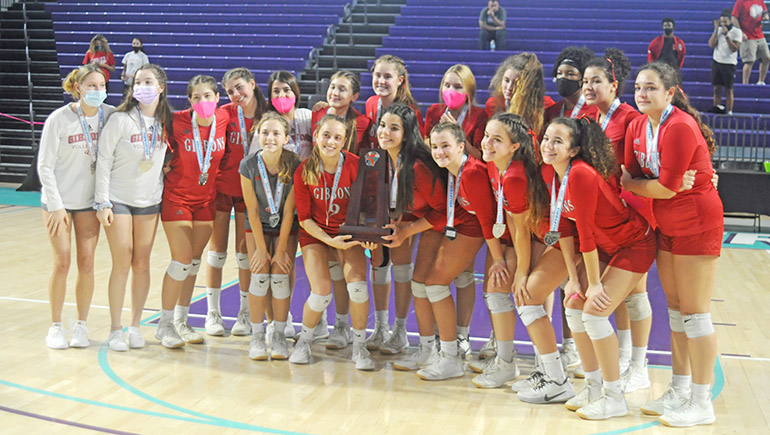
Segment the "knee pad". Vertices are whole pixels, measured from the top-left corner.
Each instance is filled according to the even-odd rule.
[[[190,268],[188,274],[188,276],[194,276],[198,274],[200,267],[201,263],[201,259],[193,259],[191,262]]]
[[[369,298],[368,290],[368,286],[366,281],[358,281],[358,282],[347,283],[347,289],[349,294],[350,300],[355,303],[364,303],[368,302]]]
[[[632,295],[628,298],[625,301],[630,321],[640,321],[649,318],[652,314],[652,309],[649,301],[648,294],[645,292]]]
[[[425,290],[427,297],[431,303],[438,302],[447,298],[451,296],[451,292],[448,285],[429,285],[425,286]]]
[[[250,263],[248,255],[246,253],[242,253],[238,252],[235,256],[237,264],[239,269],[245,270],[249,270],[250,268]]]
[[[209,250],[207,256],[207,260],[208,264],[217,269],[222,269],[226,261],[227,256],[227,252],[217,252]]]
[[[523,324],[526,326],[528,326],[540,318],[548,316],[543,306],[544,305],[524,305],[518,307],[518,312]]]
[[[270,274],[270,287],[272,291],[272,295],[274,299],[281,300],[287,299],[291,296],[289,275],[285,274]]]
[[[417,282],[413,280],[411,282],[412,293],[415,298],[428,298],[428,296],[426,292],[426,287],[424,283]]]
[[[713,326],[710,313],[698,313],[694,314],[683,316],[684,327],[686,335],[688,339],[693,339],[713,334],[715,333]]]
[[[568,325],[570,329],[573,333],[585,333],[586,329],[582,317],[582,310],[570,308],[565,308],[565,315]]]
[[[312,310],[316,312],[324,312],[330,303],[332,298],[331,294],[323,296],[316,293],[311,293],[307,300],[308,307]]]
[[[371,271],[372,283],[374,285],[387,285],[391,283],[391,279],[390,275],[391,269],[390,265],[387,266],[373,267]]]
[[[583,313],[582,318],[586,332],[587,332],[592,341],[600,340],[608,337],[614,333],[614,330],[608,318],[606,317],[597,316]]]
[[[251,274],[251,278],[249,288],[249,292],[255,296],[259,297],[263,297],[267,295],[267,292],[270,285],[270,274],[258,273],[260,274]]]
[[[344,280],[344,275],[341,267],[338,261],[329,261],[328,263],[331,280],[335,281],[339,281]]]
[[[669,318],[669,322],[670,328],[672,332],[683,333],[685,332],[685,327],[683,317],[679,311],[673,310],[669,308],[668,310]]]
[[[171,260],[166,272],[171,278],[177,281],[183,281],[188,277],[191,264],[184,264],[180,262],[175,260]]]
[[[392,268],[393,278],[396,283],[404,283],[412,281],[413,270],[414,266],[412,262],[407,264],[393,265]]]
[[[475,278],[473,272],[464,271],[453,280],[453,282],[458,289],[467,287],[475,283]]]
[[[508,294],[499,292],[494,292],[490,293],[484,293],[484,299],[489,310],[493,314],[500,314],[513,311],[515,307],[514,306],[513,302]]]

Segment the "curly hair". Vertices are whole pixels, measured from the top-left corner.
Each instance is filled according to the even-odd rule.
[[[593,51],[586,47],[571,46],[563,49],[559,54],[553,66],[552,73],[553,78],[557,76],[558,68],[565,60],[570,60],[570,65],[578,69],[581,75],[583,74],[588,61],[592,59],[595,55]]]
[[[596,121],[588,117],[583,117],[576,119],[562,117],[558,117],[551,122],[551,124],[560,124],[566,126],[570,131],[570,149],[580,148],[575,158],[580,158],[593,167],[606,181],[612,175],[617,173],[617,169],[619,168],[614,149]]]
[[[617,82],[617,86],[616,97],[622,94],[625,81],[631,70],[631,64],[629,60],[621,50],[613,48],[607,48],[602,57],[596,57],[587,62],[585,68],[593,67],[600,68],[609,82]]]

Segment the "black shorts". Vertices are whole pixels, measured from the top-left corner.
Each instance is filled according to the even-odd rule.
[[[736,65],[719,63],[713,60],[712,61],[712,86],[721,86],[730,89],[734,87],[736,69]]]
[[[159,214],[161,209],[161,203],[146,207],[136,207],[116,202],[113,201],[113,214],[140,215],[148,215]]]

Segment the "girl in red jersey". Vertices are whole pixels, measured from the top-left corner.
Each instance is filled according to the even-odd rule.
[[[109,93],[109,85],[110,73],[115,71],[115,61],[113,52],[110,50],[107,39],[102,34],[97,34],[91,39],[89,47],[82,61],[82,65],[95,64],[101,68],[105,77],[105,91]]]
[[[333,114],[341,117],[349,123],[354,124],[356,135],[347,138],[346,150],[357,155],[360,149],[371,147],[369,136],[372,122],[367,116],[359,113],[352,105],[358,98],[361,85],[359,76],[347,70],[341,70],[332,75],[327,92],[327,104],[320,103],[314,107],[312,118],[313,134],[315,134],[319,120],[327,114]]]
[[[496,114],[508,111],[515,92],[520,89],[526,94],[535,95],[541,90],[544,94],[543,72],[541,64],[532,62],[533,58],[536,62],[537,58],[534,53],[520,53],[520,54],[508,57],[501,63],[491,81],[489,88],[492,94],[485,103],[485,110],[489,118]],[[533,112],[539,112],[541,120],[543,110],[537,110],[537,105],[533,101],[529,101],[525,98],[526,104],[521,107],[528,108]],[[555,103],[551,97],[544,95],[543,104],[546,109]],[[533,71],[537,71],[539,67],[539,77],[526,74],[520,78],[521,74]],[[528,64],[536,68],[527,68]],[[523,112],[520,116],[527,116]]]
[[[545,110],[545,125],[549,124],[551,120],[561,116],[576,118],[582,115],[595,116],[596,107],[592,106],[587,106],[581,90],[585,66],[588,61],[595,57],[594,52],[585,47],[572,46],[562,50],[554,63],[553,76],[557,86],[557,93],[564,98]]]
[[[150,257],[156,233],[163,190],[162,171],[166,148],[164,128],[172,123],[172,112],[167,100],[167,76],[158,65],[146,64],[137,69],[132,79],[133,86],[128,89],[126,97],[110,118],[99,141],[99,157],[97,161],[95,199],[101,210],[97,212],[97,217],[104,227],[110,247],[112,266],[108,287],[111,321],[111,331],[108,339],[109,349],[119,351],[144,347],[145,342],[139,330],[142,314],[150,287]],[[128,273],[132,271],[132,320],[128,330],[128,345],[125,340],[121,323]]]
[[[187,322],[187,316],[202,253],[211,235],[215,211],[216,181],[219,166],[226,149],[226,130],[230,120],[227,111],[216,108],[219,95],[216,80],[212,77],[198,74],[189,81],[187,89],[188,100],[193,109],[174,112],[172,127],[168,133],[171,156],[169,163],[170,170],[166,173],[161,211],[161,217],[171,253],[172,259],[164,277],[162,291],[162,309],[156,336],[163,346],[170,348],[182,347],[185,342],[200,343],[204,340]]]
[[[713,133],[703,124],[697,111],[690,104],[677,85],[677,71],[665,64],[657,62],[644,66],[638,73],[635,86],[635,101],[645,116],[632,121],[626,134],[625,167],[621,180],[622,187],[633,193],[653,199],[653,210],[658,227],[658,241],[657,268],[667,297],[672,338],[672,366],[674,375],[672,385],[663,396],[641,408],[645,414],[660,415],[661,423],[671,426],[688,426],[713,423],[715,418],[709,392],[716,355],[716,339],[711,321],[710,304],[717,262],[721,249],[723,229],[723,210],[721,201],[710,179],[713,171],[710,155],[715,147]],[[697,171],[692,189],[680,191],[682,177],[688,169]],[[690,369],[693,374],[690,386]]]
[[[475,104],[476,81],[472,72],[468,66],[463,64],[457,64],[450,67],[445,73],[440,84],[439,103],[431,105],[426,113],[424,132],[428,141],[427,133],[431,131],[434,126],[441,122],[453,122],[461,125],[468,141],[468,154],[478,159],[481,158],[480,144],[484,133],[484,127],[488,119],[486,112]]]
[[[252,337],[249,349],[249,358],[256,360],[268,359],[264,321],[266,306],[271,305],[275,324],[270,338],[272,359],[285,360],[289,355],[285,332],[287,324],[291,293],[290,276],[294,268],[298,226],[294,217],[295,203],[293,183],[293,175],[300,161],[297,155],[284,147],[289,141],[289,123],[279,113],[271,112],[264,115],[256,128],[257,136],[261,149],[241,162],[240,169],[242,189],[249,219],[246,231],[246,242],[251,260],[251,277],[249,291],[250,316]],[[267,298],[268,290],[272,290],[272,298]]]
[[[300,90],[296,77],[290,71],[274,71],[269,77],[267,85],[268,93],[268,110],[274,110],[283,116],[288,122],[290,126],[289,141],[285,148],[297,154],[302,161],[308,158],[312,149],[312,112],[305,108],[299,108]],[[257,140],[252,148],[258,148]]]
[[[373,249],[374,245],[350,241],[351,235],[338,235],[339,228],[345,220],[351,187],[358,175],[358,156],[344,150],[348,134],[348,123],[341,117],[334,115],[326,115],[318,123],[315,135],[316,142],[310,157],[297,168],[294,177],[297,212],[300,226],[299,239],[306,271],[312,291],[304,306],[302,331],[289,361],[296,364],[306,364],[310,362],[314,329],[331,300],[331,290],[329,268],[330,248],[334,248],[344,271],[350,300],[353,340],[352,358],[358,370],[374,370],[374,364],[365,345],[365,332],[369,304],[368,285],[366,279],[366,257],[362,248]]]
[[[206,276],[207,286],[207,313],[205,323],[206,334],[213,336],[222,336],[225,332],[220,305],[222,270],[227,258],[227,246],[231,211],[235,211],[236,261],[239,269],[240,307],[236,320],[231,329],[232,335],[241,336],[250,334],[248,293],[250,274],[249,258],[246,252],[244,227],[245,223],[245,209],[238,170],[241,161],[248,153],[252,126],[257,123],[266,109],[264,97],[251,72],[245,68],[234,68],[224,74],[222,84],[231,102],[220,108],[228,113],[229,121],[226,132],[227,145],[225,154],[222,159],[216,185],[216,210],[211,238],[208,247]]]

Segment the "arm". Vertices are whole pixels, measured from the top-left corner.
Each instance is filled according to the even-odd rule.
[[[520,292],[526,290],[526,284],[529,272],[531,255],[531,235],[526,222],[526,213],[511,214],[506,212],[506,219],[509,230],[513,237],[513,243],[517,258],[517,265],[514,278],[514,291]]]
[[[114,56],[112,53],[108,53],[107,59],[105,62],[101,62],[100,61],[99,66],[108,70],[111,72],[114,72],[116,68],[115,67],[115,63]]]
[[[578,297],[585,299],[585,295],[580,286],[579,274],[577,269],[578,259],[575,253],[575,245],[573,236],[564,237],[559,240],[560,249],[568,272],[568,281],[564,288],[565,303],[573,294],[577,294]]]
[[[384,227],[389,228],[394,232],[390,235],[382,236],[382,240],[390,242],[382,245],[391,248],[395,248],[400,246],[405,240],[414,235],[432,229],[434,226],[424,217],[417,220],[403,224],[390,223]]]
[[[591,300],[593,307],[600,311],[602,311],[609,307],[612,301],[610,297],[605,291],[601,282],[600,275],[601,268],[597,249],[587,252],[583,252],[583,259],[586,271],[588,283],[588,287],[586,291],[586,298]]]
[[[725,32],[725,38],[727,42],[729,49],[733,52],[737,52],[740,47],[741,40],[734,40],[729,36],[729,32]]]
[[[718,42],[718,37],[720,29],[720,27],[717,20],[714,20],[714,31],[711,35],[708,41],[708,44],[711,49],[715,48]]]
[[[651,63],[657,60],[657,55],[654,54],[654,45],[657,38],[656,38],[651,41],[651,42],[648,47],[648,63]]]
[[[621,165],[622,175],[620,181],[623,188],[628,191],[643,197],[658,199],[669,199],[675,196],[676,192],[671,190],[664,186],[656,179],[650,179],[632,178],[631,174],[626,169],[624,165]]]
[[[39,150],[37,167],[41,185],[41,190],[47,201],[46,205],[50,213],[64,208],[55,174],[56,163],[58,158],[59,138],[58,131],[59,127],[58,117],[49,117],[46,121],[43,128],[39,145]],[[70,110],[68,106],[65,110]]]
[[[492,14],[491,16],[496,26],[495,30],[504,30],[505,28],[506,16],[506,12],[504,8],[500,7],[499,9],[501,17],[498,19],[496,14]]]
[[[108,120],[100,135],[98,142],[98,154],[96,171],[95,176],[95,193],[94,202],[97,204],[104,204],[109,203],[110,180],[115,156],[116,144],[121,138],[122,134],[118,117],[111,117]],[[97,212],[97,216],[102,224],[106,227],[111,225],[113,217],[111,207],[105,207]]]
[[[251,269],[252,273],[258,273],[263,270],[270,262],[271,258],[269,254],[262,228],[262,223],[260,219],[258,201],[254,189],[252,181],[241,174],[240,176],[243,198],[246,206],[247,214],[252,231],[252,236],[255,241],[256,249],[251,260]]]
[[[686,53],[686,45],[684,41],[680,40],[682,47],[682,48],[678,53],[678,57],[680,70],[683,66],[683,65]]]

